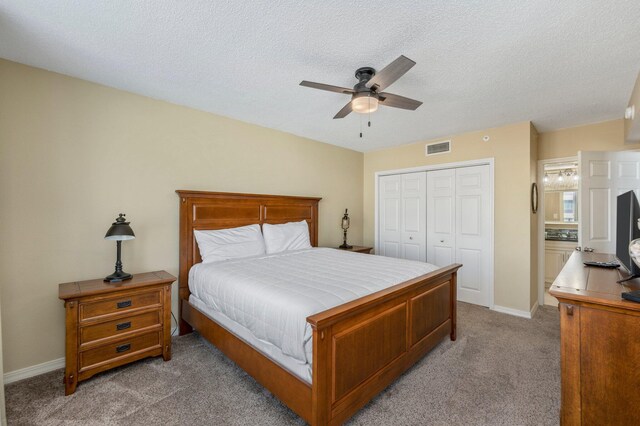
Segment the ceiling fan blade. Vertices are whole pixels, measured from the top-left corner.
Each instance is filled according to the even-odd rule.
[[[396,81],[417,63],[412,60],[402,55],[401,56],[388,65],[380,71],[375,74],[366,84],[366,87],[371,88],[377,91],[382,91]]]
[[[343,118],[347,116],[351,111],[352,113],[352,106],[351,101],[345,105],[333,118],[336,119]]]
[[[352,89],[336,86],[325,84],[307,81],[303,81],[299,84],[302,86],[338,93],[351,94],[355,91]]]
[[[397,95],[383,92],[384,93],[379,93],[379,102],[381,105],[398,108],[410,110],[416,110],[423,102],[412,99]]]

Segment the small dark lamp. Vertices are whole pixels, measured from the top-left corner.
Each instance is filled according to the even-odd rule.
[[[104,238],[108,240],[115,240],[117,243],[117,258],[115,266],[115,272],[104,279],[107,282],[119,282],[133,278],[131,274],[122,271],[121,252],[121,242],[124,240],[128,240],[135,239],[135,235],[129,224],[131,222],[126,222],[125,215],[121,213],[109,229]]]
[[[348,209],[345,209],[345,212],[343,216],[341,226],[344,232],[344,237],[343,244],[339,246],[339,248],[344,249],[351,249],[352,247],[353,246],[347,244],[347,229],[349,228],[350,224],[350,219],[348,215]]]

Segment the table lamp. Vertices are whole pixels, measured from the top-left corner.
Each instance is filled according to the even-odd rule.
[[[120,213],[119,216],[108,230],[104,238],[108,240],[115,240],[117,243],[117,259],[115,265],[115,272],[104,279],[104,281],[113,283],[127,280],[132,278],[132,274],[127,273],[122,271],[121,252],[121,242],[124,240],[130,240],[135,238],[135,234],[129,225],[130,222],[126,222],[125,214]]]
[[[343,216],[341,226],[344,232],[344,237],[343,244],[339,246],[339,248],[344,249],[351,249],[353,246],[347,244],[347,229],[349,228],[350,224],[350,219],[348,215],[348,209],[345,209],[345,212]]]

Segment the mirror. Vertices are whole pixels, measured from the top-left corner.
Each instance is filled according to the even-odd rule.
[[[568,190],[564,191],[545,191],[545,223],[560,224],[572,223],[577,225],[578,221],[577,190]]]

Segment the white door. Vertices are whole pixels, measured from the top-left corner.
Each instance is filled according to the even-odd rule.
[[[592,249],[598,252],[609,253],[616,253],[616,230],[617,196],[632,189],[640,198],[640,152],[579,152],[580,183],[579,214],[580,241],[585,251]]]
[[[491,255],[491,203],[490,170],[488,165],[456,169],[455,244],[456,262],[463,264],[458,275],[458,300],[484,306],[490,306]]]
[[[401,213],[400,209],[401,203],[401,175],[380,176],[379,183],[379,245],[378,250],[380,255],[397,258],[401,258]]]
[[[442,267],[455,263],[455,193],[455,169],[448,169],[444,170],[432,171],[427,172],[427,262]]]
[[[463,264],[458,274],[458,300],[485,306],[490,306],[491,254],[491,202],[490,169],[487,165],[434,171],[427,172],[427,261],[441,267],[457,262]]]
[[[399,175],[384,176],[379,179],[379,254],[386,256],[426,262],[426,172],[418,172]]]
[[[402,197],[401,212],[402,216],[401,227],[402,258],[406,259],[426,262],[426,172],[420,172],[418,173],[410,173],[401,175],[402,190],[401,199]]]

